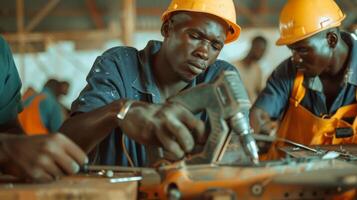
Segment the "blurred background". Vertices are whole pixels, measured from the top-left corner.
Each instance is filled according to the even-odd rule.
[[[0,34],[8,41],[11,46],[16,64],[23,83],[23,92],[29,87],[39,91],[49,78],[55,78],[70,83],[68,94],[60,100],[67,108],[85,86],[85,78],[97,56],[101,55],[105,50],[118,45],[124,45],[133,46],[140,49],[144,47],[149,39],[161,40],[160,29],[161,24],[160,16],[169,4],[171,0],[0,0]],[[280,62],[291,54],[286,47],[275,47],[275,42],[278,37],[278,21],[279,13],[286,0],[234,0],[236,6],[238,23],[242,28],[241,36],[236,42],[226,45],[219,57],[233,63],[243,58],[250,49],[251,39],[259,35],[265,37],[268,42],[267,50],[260,61],[264,80]],[[344,29],[352,31],[357,27],[357,0],[336,0],[336,2],[347,15],[343,23]]]

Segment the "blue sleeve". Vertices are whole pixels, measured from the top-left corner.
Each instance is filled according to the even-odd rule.
[[[49,131],[53,133],[57,132],[62,124],[64,120],[62,109],[60,105],[55,98],[47,95],[46,98],[41,101],[40,105],[40,109],[41,119],[43,120],[44,124]]]
[[[0,98],[0,124],[4,124],[10,120],[14,120],[19,112],[22,111],[21,96],[20,91],[21,87],[21,83],[19,75],[13,59],[11,51],[8,45],[2,37],[0,37]]]
[[[261,109],[265,111],[269,114],[271,118],[275,119],[279,119],[285,111],[288,106],[294,81],[296,72],[296,70],[291,64],[290,59],[288,59],[283,62],[276,68],[268,79],[265,87],[259,95],[256,101],[253,106]]]
[[[129,87],[126,85],[124,85],[121,72],[119,72],[117,68],[117,64],[114,59],[111,59],[106,56],[99,56],[96,60],[91,69],[86,79],[87,83],[85,87],[81,92],[79,96],[72,104],[71,109],[71,113],[82,112],[88,112],[90,111],[108,104],[121,97],[126,96],[125,91],[125,87]]]

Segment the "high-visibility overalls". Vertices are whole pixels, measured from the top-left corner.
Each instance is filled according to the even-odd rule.
[[[345,144],[357,143],[357,103],[344,106],[338,109],[335,114],[330,117],[321,117],[317,116],[299,104],[305,95],[306,88],[303,85],[304,75],[300,72],[298,72],[294,82],[293,90],[289,102],[289,106],[280,125],[277,133],[277,137],[283,138],[306,145],[312,145]],[[267,155],[264,155],[264,159],[275,159],[279,157],[279,153],[276,148],[285,144],[277,142],[271,148]],[[352,128],[353,136],[341,138],[336,138],[336,128],[347,128]],[[353,125],[343,120],[343,118],[354,118]],[[356,94],[356,100],[357,98],[357,92]]]

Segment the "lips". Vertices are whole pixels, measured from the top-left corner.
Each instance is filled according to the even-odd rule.
[[[301,67],[296,67],[298,71],[299,71],[303,72],[307,70],[306,68],[299,66]]]
[[[296,69],[299,71],[306,71],[307,69],[307,68],[299,63],[300,64],[295,64]]]
[[[205,64],[202,64],[194,62],[188,62],[188,66],[191,72],[193,72],[195,74],[199,74],[201,73],[206,69]]]

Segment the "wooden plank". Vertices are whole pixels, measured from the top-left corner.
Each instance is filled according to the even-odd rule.
[[[55,32],[37,32],[27,33],[25,38],[24,39],[25,42],[38,41],[45,41],[48,39],[50,39],[54,41],[69,40],[107,40],[116,38],[118,39],[119,38],[121,34],[116,32],[114,32],[107,30],[91,30],[87,31],[77,31]],[[10,42],[14,42],[19,41],[18,35],[13,33],[7,34],[3,34],[3,36],[6,40]]]
[[[48,2],[34,18],[34,19],[31,20],[25,30],[28,32],[32,31],[51,11],[57,6],[60,1],[61,0],[52,0]]]
[[[258,11],[260,15],[264,14],[269,13],[269,9],[268,0],[260,0],[260,2],[259,6]]]
[[[136,22],[135,24],[136,14],[136,1],[134,0],[124,0],[123,3],[123,7],[122,14],[123,12],[122,21],[122,30],[123,28],[122,36],[122,40],[124,44],[125,45],[129,45],[129,46],[133,44],[133,37],[135,30]]]
[[[25,67],[24,63],[25,63],[24,57],[25,47],[25,43],[24,38],[25,40],[24,31],[24,0],[16,0],[16,5],[17,25],[17,30],[16,39],[18,40],[19,44],[19,49],[20,57],[18,66],[20,75],[23,82],[25,80],[25,76],[26,72],[25,71]]]
[[[95,25],[96,29],[103,29],[105,26],[103,19],[102,13],[99,11],[97,6],[95,0],[86,0],[86,6]]]
[[[16,0],[16,9],[17,25],[17,31],[20,33],[24,32],[24,0]]]
[[[130,182],[115,183],[111,183],[109,178],[94,176],[82,176],[65,177],[54,182],[43,184],[31,184],[9,183],[0,184],[0,199],[13,200],[61,200],[65,199],[106,200],[111,200],[124,199],[133,200],[137,199],[138,182],[134,181]]]

